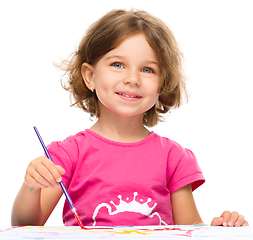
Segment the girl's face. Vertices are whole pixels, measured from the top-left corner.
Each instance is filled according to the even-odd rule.
[[[144,112],[148,110],[157,102],[159,94],[158,90],[160,78],[160,71],[158,61],[154,51],[147,42],[144,34],[138,34],[130,37],[125,40],[116,48],[106,54],[93,66],[89,66],[86,64],[90,69],[90,74],[89,74],[91,81],[87,85],[96,90],[96,93],[99,100],[99,105],[100,117],[104,113],[111,113],[127,117],[133,117],[138,115],[143,117]]]

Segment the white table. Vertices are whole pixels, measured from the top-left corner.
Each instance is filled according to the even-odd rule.
[[[229,240],[253,240],[253,227],[241,227],[237,228],[202,226],[147,226],[125,227],[87,227],[87,230],[83,230],[79,227],[75,226],[69,227],[50,227],[34,226],[12,227],[0,227],[0,240],[35,239],[55,240],[60,239],[66,240],[71,239],[102,239],[100,238],[112,239],[121,238],[134,240],[137,239],[143,239],[145,238],[150,240],[159,239],[179,239],[210,240],[222,240],[220,239]]]

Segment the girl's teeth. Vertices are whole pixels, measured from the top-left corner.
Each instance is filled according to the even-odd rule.
[[[131,96],[124,94],[120,94],[126,97],[133,98],[135,96]]]

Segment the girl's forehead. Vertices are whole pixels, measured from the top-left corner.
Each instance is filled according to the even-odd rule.
[[[138,58],[143,57],[144,57],[150,60],[157,62],[157,57],[155,52],[151,47],[146,39],[145,35],[141,33],[130,36],[122,41],[119,45],[107,53],[105,54],[103,58],[109,58],[115,56],[130,56]]]

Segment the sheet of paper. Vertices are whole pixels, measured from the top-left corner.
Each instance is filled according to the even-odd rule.
[[[91,238],[95,239],[102,238],[129,238],[133,239],[134,238],[138,239],[146,236],[149,238],[155,238],[186,237],[192,237],[197,234],[208,228],[209,227],[203,226],[198,227],[188,226],[169,226],[163,227],[159,226],[127,227],[91,227],[87,229],[89,230],[84,230],[79,227],[52,227],[30,226],[26,226],[24,227],[8,228],[0,232],[0,239],[25,239],[29,238],[50,239],[80,239]]]
[[[192,238],[198,240],[215,240],[228,239],[253,240],[253,227],[228,228],[221,227],[199,226],[147,226],[125,227],[89,227],[86,231],[77,226],[75,227],[52,227],[32,226],[1,228],[0,226],[0,240],[33,239],[43,239],[47,240],[66,239],[99,239],[103,238],[112,239],[118,238],[131,239],[131,240],[147,238],[150,240],[169,239],[188,239]]]

